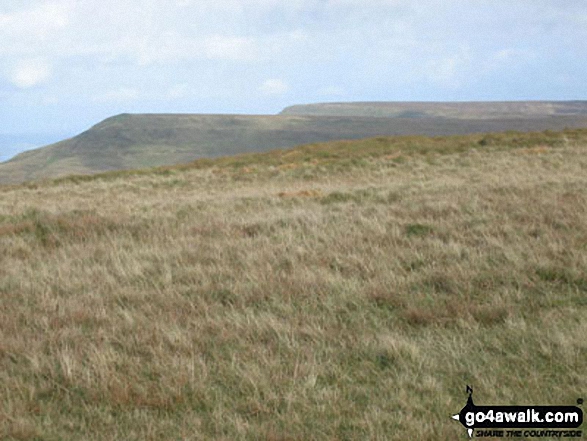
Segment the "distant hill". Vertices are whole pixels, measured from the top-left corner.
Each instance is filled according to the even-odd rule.
[[[464,106],[456,115],[466,115],[465,108],[479,106],[475,103],[457,104],[421,104],[351,103],[292,107],[285,110],[284,114],[271,116],[228,115],[152,114],[124,114],[109,118],[77,136],[42,148],[25,152],[0,165],[0,184],[8,184],[74,174],[91,174],[104,171],[130,169],[185,163],[199,158],[223,156],[249,152],[260,152],[310,143],[344,139],[356,139],[379,136],[402,135],[454,135],[484,132],[561,130],[559,129],[587,127],[587,113],[581,113],[581,103],[568,103],[567,114],[562,107],[556,112],[544,103],[544,114],[527,112],[523,117],[514,117],[513,111],[500,118],[495,117],[480,118],[448,117],[448,110],[442,114],[440,108],[453,109]],[[326,112],[326,108],[366,113],[368,109],[382,109],[378,116],[337,115],[308,115],[295,113],[313,110]],[[390,118],[392,106],[406,110],[401,115]],[[431,118],[428,113],[433,109],[437,114]],[[414,109],[421,109],[421,113],[414,113]],[[570,110],[574,104],[575,112]]]
[[[480,119],[533,118],[550,116],[577,115],[587,115],[587,101],[523,101],[521,102],[362,102],[340,103],[323,103],[291,106],[281,111],[282,115],[348,116],[388,117],[399,118],[443,118]]]
[[[15,133],[0,133],[0,163],[6,161],[20,152],[46,145],[64,138],[64,134],[44,133]]]

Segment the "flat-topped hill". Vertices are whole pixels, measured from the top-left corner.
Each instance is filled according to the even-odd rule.
[[[282,111],[282,115],[355,116],[388,117],[399,118],[444,118],[477,119],[532,118],[550,116],[575,115],[587,115],[587,101],[521,101],[517,102],[358,102],[324,103],[291,106]]]

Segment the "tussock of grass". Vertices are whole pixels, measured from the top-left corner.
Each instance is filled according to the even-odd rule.
[[[308,146],[291,151],[197,162],[185,167],[70,178],[2,189],[0,207],[0,435],[8,439],[423,439],[457,439],[465,435],[461,426],[449,418],[464,405],[464,385],[474,385],[478,401],[490,404],[574,404],[587,388],[586,308],[587,164],[583,131],[546,134],[502,134],[493,145],[478,145],[486,135],[447,139],[399,138]],[[545,145],[538,154],[519,151]],[[312,155],[319,149],[333,150],[327,155]],[[400,150],[405,161],[395,161]]]

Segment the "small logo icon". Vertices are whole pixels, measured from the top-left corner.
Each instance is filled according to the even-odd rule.
[[[550,430],[540,430],[524,431],[523,436],[539,436],[557,436],[555,429],[574,429],[580,427],[583,422],[583,411],[579,407],[570,406],[477,406],[473,400],[473,388],[467,385],[466,392],[468,396],[466,404],[458,414],[453,415],[452,419],[458,421],[465,427],[470,439],[477,429],[510,429],[507,433],[516,432],[520,429],[552,429]],[[580,435],[580,430],[564,435],[569,436]],[[576,403],[581,404],[583,400],[579,399]],[[517,437],[523,434],[516,433]]]

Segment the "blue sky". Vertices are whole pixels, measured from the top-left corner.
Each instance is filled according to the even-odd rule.
[[[6,140],[21,136],[20,147],[0,142],[0,161],[27,145],[29,139],[57,140],[75,134],[109,116],[123,112],[276,113],[289,104],[336,101],[566,100],[587,98],[587,1],[579,0],[157,0],[1,0],[0,5],[0,133]]]

